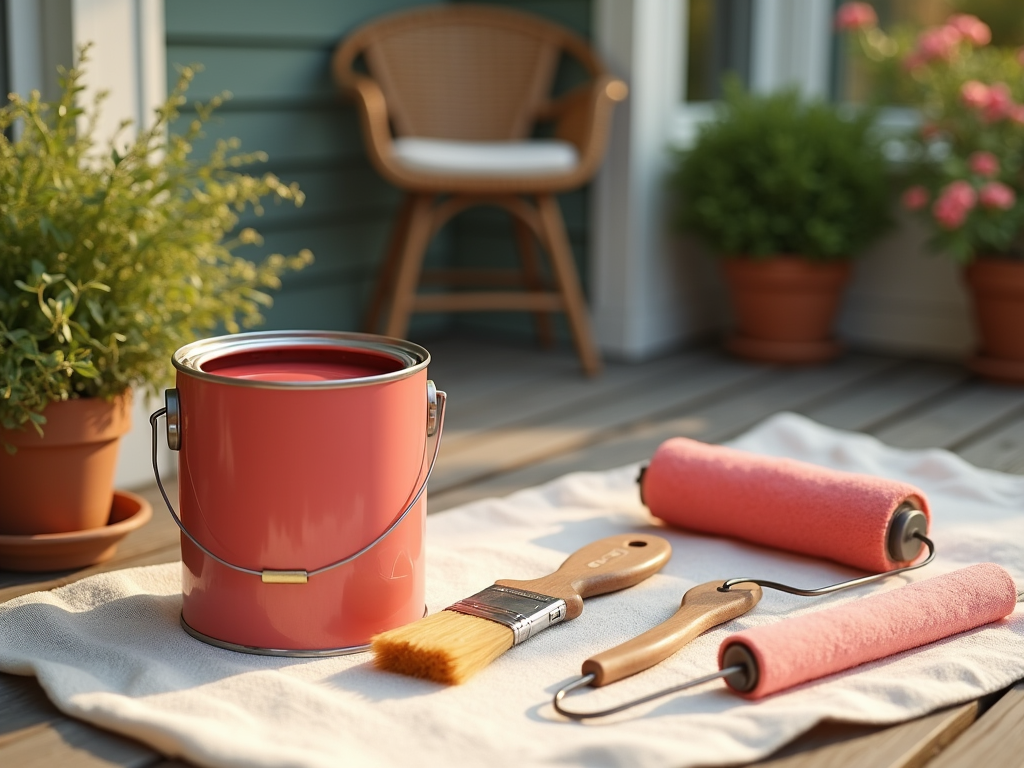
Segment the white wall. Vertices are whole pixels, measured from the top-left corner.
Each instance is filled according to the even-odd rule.
[[[85,80],[87,100],[97,90],[108,90],[96,139],[104,142],[113,135],[122,120],[129,119],[136,125],[150,122],[155,107],[164,101],[166,89],[164,38],[164,9],[162,0],[7,0],[11,90],[26,95],[33,89],[39,89],[44,98],[54,98],[57,86],[56,67],[72,65],[77,47],[87,42],[93,42]],[[152,483],[149,413],[161,404],[149,403],[143,395],[136,394],[133,413],[133,429],[122,442],[121,453],[115,482],[123,489]],[[169,453],[161,440],[164,471],[172,471]],[[123,134],[127,141],[134,135],[134,127]]]
[[[683,105],[680,85],[685,57],[685,0],[594,0],[594,41],[611,68],[630,83],[630,98],[618,108],[606,165],[595,181],[590,219],[592,248],[591,291],[596,333],[606,356],[640,360],[729,326],[730,312],[716,263],[697,243],[671,232],[672,201],[664,191],[671,164],[670,146],[687,146],[700,123],[714,115],[708,105]],[[973,346],[973,330],[959,269],[943,256],[928,253],[921,225],[901,216],[897,228],[868,250],[855,265],[854,277],[840,320],[838,333],[855,347],[924,357],[963,358]],[[752,65],[752,88],[764,93],[793,83],[811,97],[826,94],[829,80],[832,1],[828,0],[758,0],[754,5]]]
[[[839,335],[861,348],[928,358],[959,360],[966,358],[974,348],[975,339],[968,294],[962,280],[962,268],[943,255],[931,252],[926,245],[927,232],[920,221],[900,212],[895,228],[870,248],[855,262],[853,279],[839,320]]]
[[[643,359],[677,345],[679,341],[702,331],[702,317],[693,313],[684,292],[693,284],[687,278],[688,265],[672,252],[666,227],[668,215],[664,178],[671,161],[670,150],[672,119],[680,91],[681,59],[672,39],[682,23],[681,6],[677,0],[595,0],[595,43],[611,69],[631,86],[628,98],[616,108],[607,161],[595,181],[590,214],[592,312],[597,340],[606,356],[616,359]]]

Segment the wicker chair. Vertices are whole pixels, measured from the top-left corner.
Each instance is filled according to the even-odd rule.
[[[335,80],[358,103],[367,151],[376,171],[406,193],[366,318],[367,331],[377,331],[384,309],[389,306],[384,331],[388,336],[405,336],[411,312],[518,310],[534,312],[539,336],[547,346],[553,341],[549,313],[565,311],[584,370],[594,376],[602,365],[592,337],[585,301],[555,194],[580,187],[594,175],[604,156],[613,104],[627,96],[626,85],[608,74],[586,41],[566,29],[527,14],[486,6],[460,5],[415,10],[381,18],[357,30],[337,47],[331,63]],[[433,235],[454,215],[476,205],[500,206],[512,215],[522,270],[422,270],[423,256]],[[549,97],[555,70],[563,52],[580,61],[592,79],[555,100]],[[419,283],[449,285],[520,289],[417,294]],[[556,289],[546,289],[533,235],[549,254]],[[554,122],[554,139],[529,139],[537,121]]]

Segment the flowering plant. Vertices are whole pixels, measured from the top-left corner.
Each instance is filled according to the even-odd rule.
[[[836,27],[854,34],[866,59],[900,77],[902,89],[921,113],[921,126],[905,138],[910,164],[909,183],[902,197],[903,206],[924,216],[934,230],[932,244],[965,264],[978,256],[999,256],[1024,259],[1024,83],[1024,52],[992,46],[990,27],[974,16],[954,13],[942,25],[923,30],[915,37],[897,29],[891,36],[878,28],[875,12],[866,2],[845,3],[837,12]]]

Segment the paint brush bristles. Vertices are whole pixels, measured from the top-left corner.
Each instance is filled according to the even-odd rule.
[[[447,609],[405,626],[387,631],[370,639],[376,666],[380,669],[448,684],[462,683],[513,646],[554,625],[581,615],[584,597],[605,593],[632,586],[657,572],[670,557],[671,548],[667,541],[648,534],[628,533],[593,542],[570,555],[555,573],[530,581],[504,580],[452,605]]]
[[[460,684],[489,664],[514,645],[514,633],[509,627],[489,620],[445,610],[376,636],[371,641],[375,665],[380,669],[410,676],[432,680],[444,684]]]

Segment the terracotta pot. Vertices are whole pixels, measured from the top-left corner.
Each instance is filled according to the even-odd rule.
[[[13,444],[18,450],[13,454],[0,448],[0,535],[27,535],[71,532],[104,527],[111,515],[114,479],[120,438],[130,429],[131,398],[127,394],[110,401],[99,398],[78,399],[49,404],[43,412],[47,420],[42,438],[30,425],[23,430],[0,430],[0,443]]]
[[[725,276],[731,292],[737,323],[736,333],[729,339],[728,348],[740,356],[761,361],[789,363],[821,362],[836,357],[842,350],[842,345],[832,337],[832,329],[851,270],[849,263],[819,263],[792,256],[778,256],[761,262],[738,257],[724,261]]]
[[[1024,383],[1024,262],[983,256],[965,269],[965,278],[972,295],[973,313],[981,347],[969,364],[972,369],[988,378],[1015,383]]]

